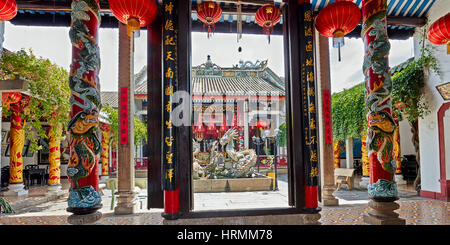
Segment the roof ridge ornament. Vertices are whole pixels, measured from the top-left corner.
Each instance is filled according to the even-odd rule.
[[[259,68],[263,69],[267,67],[268,60],[260,61],[261,60],[256,60],[256,62],[254,63],[250,61],[246,61],[240,60],[239,62],[239,66],[237,65],[235,66],[241,68],[239,69],[254,68]]]

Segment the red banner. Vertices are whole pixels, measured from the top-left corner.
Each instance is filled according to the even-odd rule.
[[[323,105],[324,129],[324,133],[325,143],[332,143],[332,132],[331,113],[331,99],[330,92],[327,90],[323,90]]]
[[[128,144],[128,87],[121,87],[120,90],[120,133],[119,131],[120,139],[120,144],[124,144],[124,145]]]

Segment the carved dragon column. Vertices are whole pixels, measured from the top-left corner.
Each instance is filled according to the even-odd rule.
[[[367,149],[369,158],[370,176],[370,183],[368,186],[368,193],[371,200],[369,203],[370,211],[364,217],[364,222],[372,224],[405,224],[405,220],[398,218],[398,213],[394,212],[400,206],[393,201],[398,200],[397,185],[394,179],[396,165],[393,159],[393,137],[396,126],[392,114],[392,106],[390,97],[392,88],[392,82],[389,70],[388,57],[390,49],[390,45],[387,33],[386,14],[387,16],[387,0],[381,0],[377,1],[369,0],[363,0],[362,5],[363,22],[362,31],[362,37],[364,42],[365,54],[363,66],[363,72],[365,76],[365,101],[368,111],[367,118],[368,122],[367,139]]]
[[[22,154],[24,146],[25,138],[25,132],[23,128],[25,124],[25,120],[23,118],[23,114],[30,101],[30,96],[22,95],[21,99],[14,103],[10,104],[11,117],[10,136],[10,167],[9,192],[4,195],[20,196],[27,195],[28,191],[24,190],[23,167],[23,158]]]
[[[67,211],[75,214],[69,217],[68,222],[77,224],[96,221],[101,217],[101,213],[95,211],[102,207],[102,202],[98,187],[98,164],[101,147],[100,142],[96,134],[99,124],[99,112],[101,108],[99,79],[98,75],[100,67],[100,58],[97,35],[100,22],[99,8],[99,0],[73,0],[71,5],[72,11],[71,15],[72,19],[69,35],[72,45],[72,61],[69,79],[71,94],[70,100],[71,106],[70,120],[68,126],[68,131],[70,139],[70,157],[67,172],[71,185],[69,192]],[[80,219],[82,215],[86,219]]]

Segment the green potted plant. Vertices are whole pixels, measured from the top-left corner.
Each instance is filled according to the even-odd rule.
[[[0,214],[3,213],[14,213],[14,209],[11,206],[7,200],[2,197],[0,197]]]

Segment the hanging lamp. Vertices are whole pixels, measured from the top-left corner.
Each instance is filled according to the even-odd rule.
[[[128,36],[139,37],[139,32],[140,28],[148,25],[153,22],[157,15],[157,6],[154,0],[108,0],[111,11],[116,18],[121,22],[127,25],[127,32]]]
[[[447,45],[447,54],[450,54],[450,13],[447,13],[446,15],[440,18],[431,25],[428,31],[427,36],[428,40],[432,43],[438,45]]]
[[[350,0],[336,0],[335,2],[328,5],[320,11],[315,21],[316,28],[320,34],[326,37],[333,37],[333,47],[338,48],[338,52],[339,62],[341,59],[340,48],[344,46],[344,36],[354,30],[354,29],[359,23],[361,19],[361,12],[358,6]]]
[[[255,18],[256,21],[259,26],[263,27],[263,32],[268,36],[268,40],[270,44],[270,35],[273,31],[275,25],[280,21],[281,17],[281,12],[275,5],[271,4],[266,4],[258,9],[256,13]]]
[[[12,19],[16,16],[18,11],[18,7],[16,1],[14,0],[0,0],[0,21],[8,21]]]
[[[208,32],[207,37],[210,38],[211,34],[212,33],[213,33],[215,28],[215,24],[221,19],[222,15],[222,10],[219,5],[215,2],[211,1],[206,1],[198,5],[197,10],[197,15],[200,20],[204,23],[203,28],[208,27]]]

